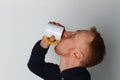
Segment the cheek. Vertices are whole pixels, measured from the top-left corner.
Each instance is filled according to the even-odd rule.
[[[65,42],[62,42],[58,44],[55,48],[56,53],[57,53],[61,55],[62,53],[62,55],[68,53],[69,53],[69,47],[65,44],[63,43]]]

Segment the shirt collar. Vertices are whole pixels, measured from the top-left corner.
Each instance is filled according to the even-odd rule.
[[[70,77],[71,76],[76,76],[86,71],[86,68],[82,67],[77,67],[73,68],[67,69],[61,72],[61,77],[66,78]]]

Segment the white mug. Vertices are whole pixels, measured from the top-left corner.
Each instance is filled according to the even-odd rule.
[[[45,40],[48,44],[57,44],[61,38],[64,30],[64,27],[63,26],[59,26],[49,23],[46,25],[46,27],[44,32]],[[49,40],[49,36],[50,38],[53,34],[55,37],[55,41],[51,42]]]

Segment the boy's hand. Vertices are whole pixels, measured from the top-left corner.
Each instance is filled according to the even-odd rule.
[[[47,48],[51,45],[49,44],[45,41],[45,35],[42,39],[41,43],[40,41],[40,46],[44,48]],[[51,42],[53,42],[55,40],[55,36],[53,35],[52,35],[49,40]]]
[[[42,39],[41,43],[40,41],[40,46],[44,48],[47,48],[51,45],[47,43],[46,43],[45,39],[45,35]],[[55,25],[65,27],[61,24],[53,21],[51,21],[48,23]],[[52,35],[49,40],[51,42],[55,41],[55,37],[56,36]]]
[[[65,26],[61,24],[53,21],[50,21],[49,23],[57,26],[61,26],[63,27]]]

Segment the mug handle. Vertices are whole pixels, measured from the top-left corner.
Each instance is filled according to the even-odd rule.
[[[58,40],[52,41],[54,42],[49,41],[49,37],[47,35],[45,38],[46,43],[50,44],[51,45],[59,43],[58,42]]]

